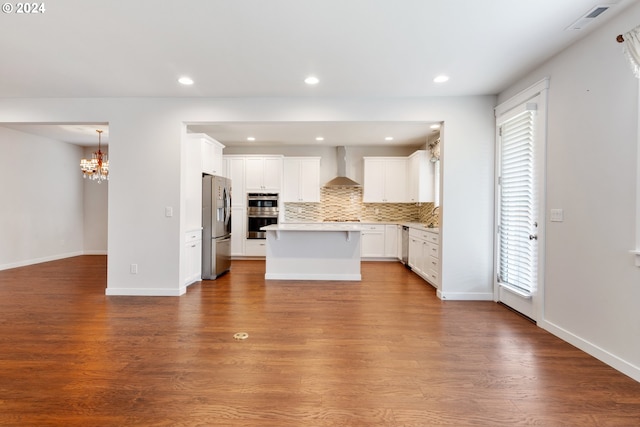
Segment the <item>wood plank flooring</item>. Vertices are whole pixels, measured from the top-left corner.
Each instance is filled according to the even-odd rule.
[[[640,426],[640,384],[553,336],[500,305],[490,302],[439,301],[432,287],[397,263],[362,263],[363,282],[305,282],[265,281],[263,261],[233,261],[231,272],[217,280],[192,285],[183,297],[105,297],[106,257],[83,256],[0,272],[0,426],[342,426]],[[236,332],[246,332],[250,336],[243,341],[233,339]]]

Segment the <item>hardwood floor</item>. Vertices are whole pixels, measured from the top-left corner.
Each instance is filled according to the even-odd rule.
[[[363,263],[363,282],[265,282],[263,261],[234,261],[231,272],[215,281],[193,284],[183,297],[106,297],[106,257],[85,256],[0,272],[0,426],[407,426],[635,426],[640,425],[640,384],[551,335],[496,303],[440,301],[432,288],[398,263]],[[232,337],[239,331],[250,334],[244,341]]]

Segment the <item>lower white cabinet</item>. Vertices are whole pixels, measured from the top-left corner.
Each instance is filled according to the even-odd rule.
[[[390,260],[397,260],[401,258],[401,226],[397,224],[369,224],[365,223],[361,225],[362,229],[361,234],[361,257],[365,260],[369,259]]]
[[[385,256],[385,225],[371,224],[363,224],[361,234],[361,256],[364,258],[381,258]]]
[[[400,235],[399,230],[401,230],[401,226],[394,224],[385,225],[385,245],[384,256],[397,259],[401,259],[401,252],[399,252],[399,237]]]
[[[195,230],[187,233],[186,232],[185,239],[184,257],[183,268],[184,268],[183,275],[183,284],[188,285],[201,279],[202,246],[202,232],[199,230]]]
[[[244,255],[248,257],[266,257],[266,239],[245,239],[244,250]]]
[[[410,228],[409,233],[409,250],[408,263],[412,270],[430,283],[436,288],[440,289],[439,272],[439,233],[415,228]]]
[[[412,231],[414,229],[410,229],[409,242],[408,264],[413,271],[421,275],[423,261],[422,250],[423,240],[416,236]]]
[[[432,285],[438,289],[440,289],[439,271],[440,267],[439,250],[439,235],[435,233],[429,233],[427,247],[428,256],[425,263],[425,271],[427,276],[426,278]]]

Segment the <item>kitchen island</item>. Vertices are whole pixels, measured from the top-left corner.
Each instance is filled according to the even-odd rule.
[[[361,280],[360,262],[361,225],[351,223],[294,223],[270,225],[262,228],[266,233],[266,267],[265,280],[322,280],[355,281]]]

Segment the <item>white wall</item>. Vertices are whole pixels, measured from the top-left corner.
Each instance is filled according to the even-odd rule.
[[[83,180],[79,168],[79,161],[82,156],[82,150],[77,146],[0,127],[0,192],[3,210],[0,216],[0,269],[4,269],[83,254]]]
[[[546,176],[546,209],[564,208],[564,223],[546,221],[546,272],[544,280],[544,314],[541,326],[640,381],[640,271],[629,251],[635,248],[635,230],[636,166],[638,113],[638,80],[634,78],[615,37],[640,24],[640,4],[636,4],[597,31],[558,55],[500,95],[499,102],[503,102],[519,91],[549,75],[547,167]]]
[[[109,122],[110,175],[108,201],[108,294],[163,295],[179,295],[185,291],[180,285],[179,265],[184,230],[180,220],[181,140],[184,123],[230,121],[443,121],[447,130],[443,137],[443,185],[447,193],[442,206],[442,256],[443,298],[484,297],[491,294],[493,198],[493,109],[495,97],[453,97],[356,100],[314,98],[306,99],[211,99],[207,98],[155,99],[151,98],[53,99],[0,99],[0,122]],[[165,217],[165,207],[173,207],[174,217]],[[130,274],[130,264],[138,264],[138,274]]]

